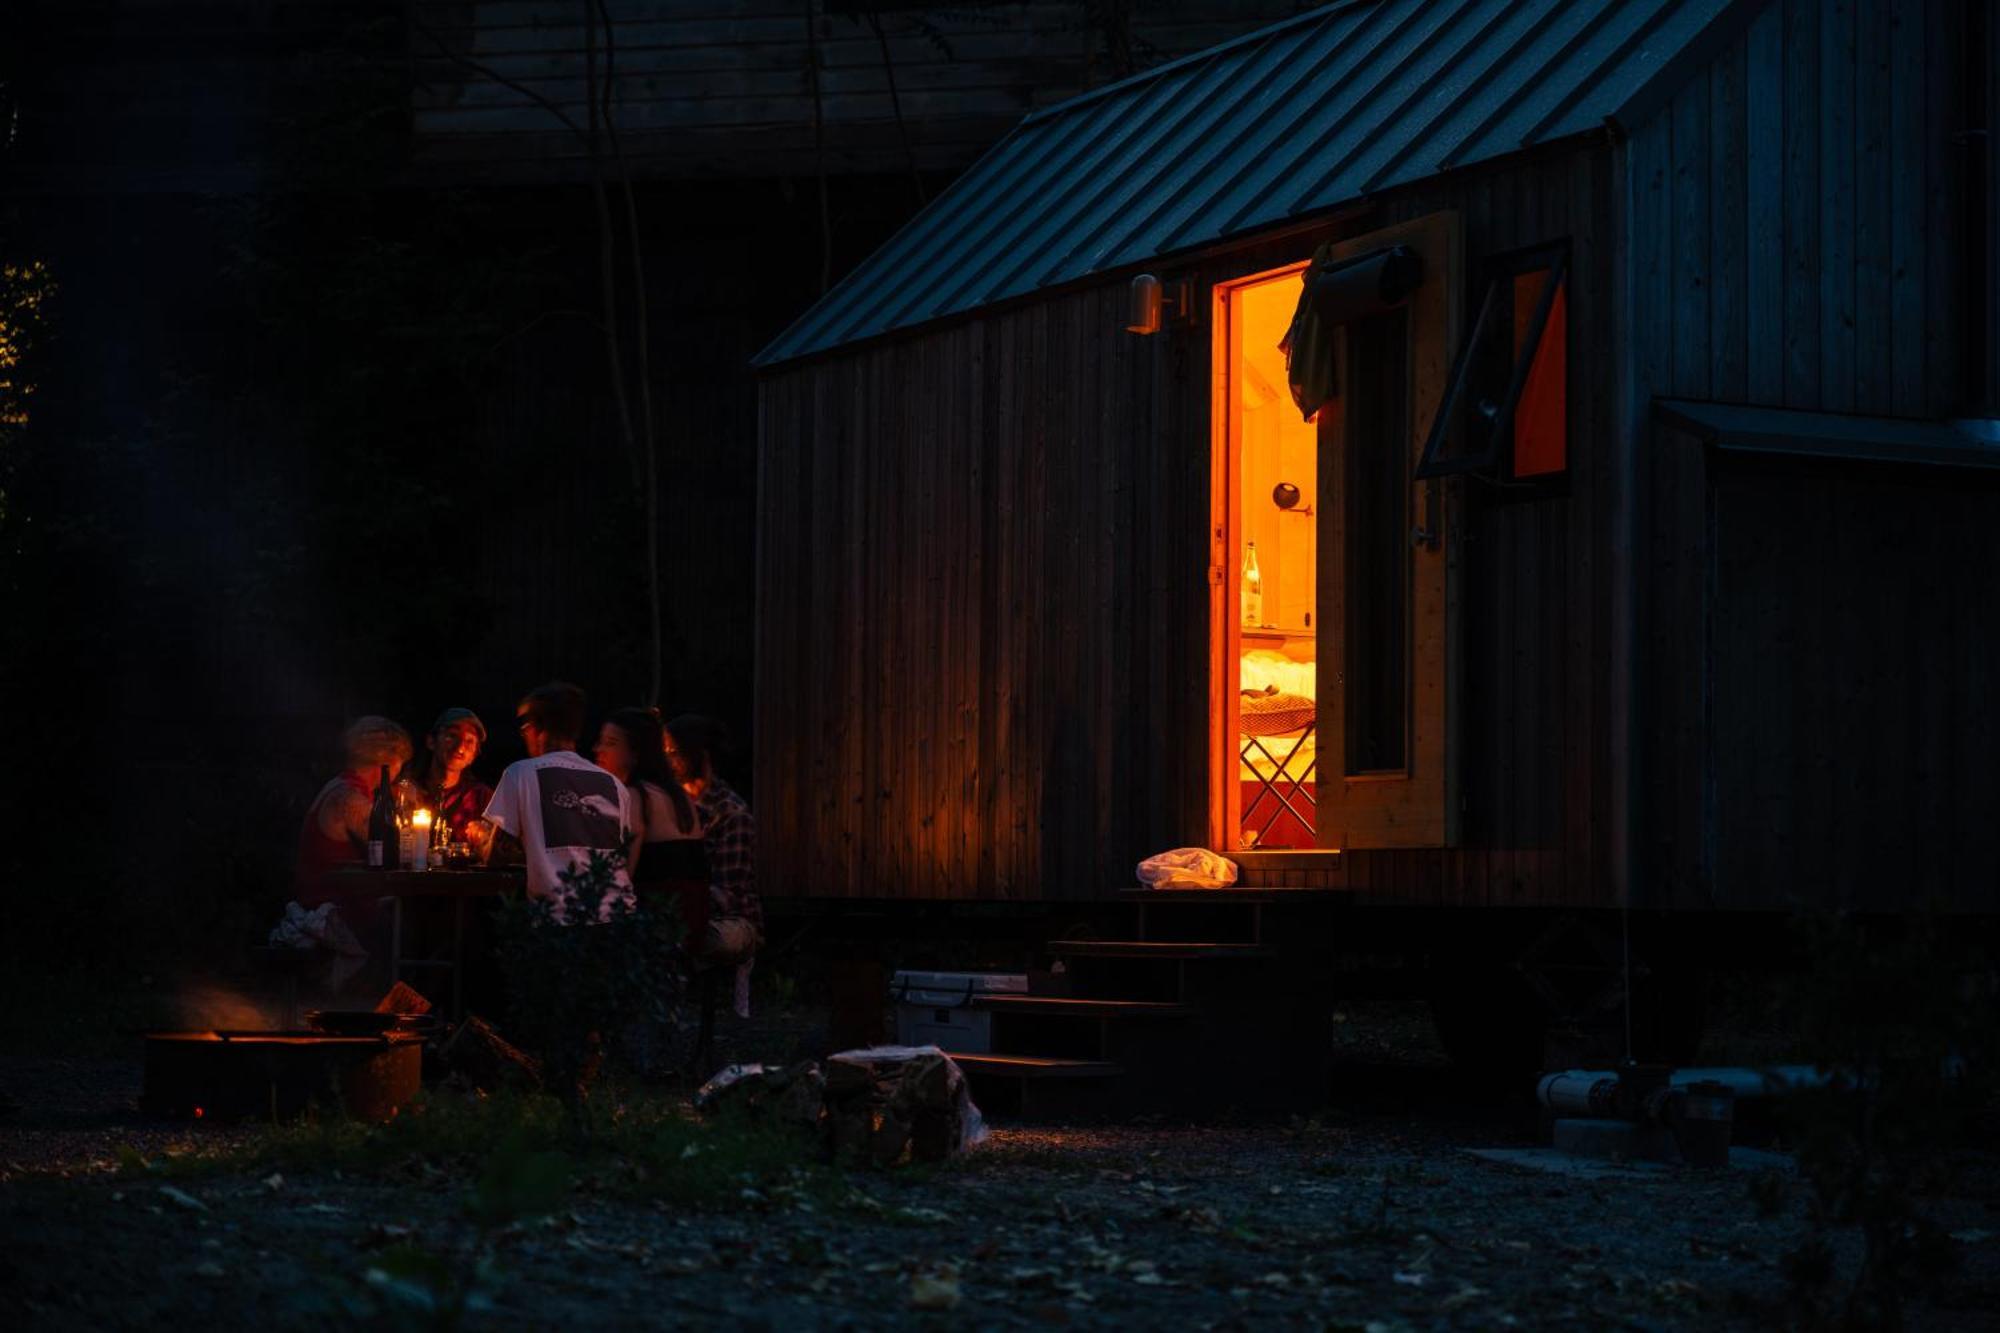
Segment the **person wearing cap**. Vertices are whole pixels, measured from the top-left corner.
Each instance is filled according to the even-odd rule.
[[[424,753],[418,756],[403,777],[408,787],[406,800],[433,810],[433,818],[447,825],[454,840],[465,839],[490,800],[493,788],[469,771],[488,735],[481,719],[470,708],[449,707],[440,714],[424,738]]]

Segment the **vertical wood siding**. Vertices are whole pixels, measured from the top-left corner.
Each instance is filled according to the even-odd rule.
[[[1950,144],[1960,126],[1963,54],[1956,45],[1963,0],[1774,0],[1631,139],[1640,214],[1632,218],[1645,305],[1664,301],[1664,311],[1635,311],[1649,344],[1639,349],[1648,393],[1847,413],[1936,418],[1962,408],[1957,360],[1963,152]]]
[[[2000,624],[2000,547],[1990,538],[2000,509],[2000,478],[1876,470],[1866,474],[1829,467],[1723,457],[1714,461],[1710,476],[1714,573],[1712,594],[1714,902],[1731,907],[1905,910],[1936,905],[1987,911],[2000,910],[2000,841],[1991,813],[2000,802],[2000,777],[1990,759],[2000,736],[1990,698],[1996,624]],[[1703,900],[1684,891],[1675,902],[1699,906]]]
[[[762,880],[771,894],[992,899],[1091,898],[1131,881],[1140,856],[1205,838],[1211,287],[1306,257],[1332,229],[1201,258],[1167,272],[1193,281],[1196,324],[1146,339],[1125,334],[1122,278],[771,373],[763,384],[757,721],[759,811],[769,829]],[[1609,345],[1612,179],[1608,149],[1591,147],[1392,197],[1347,235],[1447,208],[1460,209],[1474,258],[1565,237],[1571,239],[1571,476],[1567,494],[1531,499],[1477,489],[1455,496],[1464,538],[1464,846],[1450,851],[1349,852],[1322,869],[1251,873],[1245,880],[1348,885],[1401,901],[1518,904],[1599,902],[1605,820],[1604,523],[1590,500],[1610,454],[1612,360],[1590,351]]]
[[[1995,646],[1975,628],[1990,613],[1991,559],[1964,546],[2000,516],[1992,489],[1869,471],[1712,464],[1691,438],[1650,426],[1641,434],[1640,884],[1648,902],[1663,906],[1907,905],[1926,892],[1991,901],[1991,851],[1967,820],[1993,793],[1969,768],[1963,740],[1991,709],[1951,673]],[[1774,0],[1628,144],[1636,401],[1669,396],[1864,415],[1939,418],[1963,413],[1964,150],[1951,142],[1963,119],[1963,0]]]

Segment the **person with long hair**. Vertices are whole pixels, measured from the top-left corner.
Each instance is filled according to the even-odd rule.
[[[617,709],[600,726],[593,756],[598,765],[622,781],[634,797],[636,827],[629,851],[629,864],[634,884],[641,892],[692,883],[706,886],[708,875],[702,840],[702,827],[691,796],[673,774],[666,757],[663,727],[654,711],[637,707]],[[698,921],[690,920],[690,929],[698,928]]]

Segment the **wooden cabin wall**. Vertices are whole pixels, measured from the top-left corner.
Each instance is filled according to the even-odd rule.
[[[1093,898],[1110,882],[1132,882],[1133,849],[1174,845],[1203,818],[1207,452],[1171,443],[1204,436],[1167,385],[1208,375],[1192,336],[1144,339],[1124,335],[1123,285],[1070,294],[954,327],[783,371],[766,379],[762,401],[757,749],[765,892],[837,896],[1017,899]]]
[[[1710,594],[1713,901],[1730,907],[1906,910],[1931,905],[1990,912],[2000,908],[2000,828],[1992,814],[2000,805],[2000,724],[1990,699],[2000,641],[2000,475],[1875,466],[1864,468],[1717,454],[1708,461],[1713,573]]]
[[[1530,498],[1460,487],[1465,836],[1459,849],[1355,853],[1247,873],[1244,881],[1348,885],[1397,901],[1513,905],[1606,902],[1606,518],[1592,499],[1611,457],[1613,362],[1590,351],[1609,345],[1611,152],[1592,144],[1401,196],[1339,226],[1214,254],[1162,272],[1193,281],[1196,322],[1151,339],[1126,335],[1123,278],[774,372],[762,386],[756,754],[766,891],[776,895],[1013,899],[1087,899],[1133,881],[1133,864],[1148,852],[1205,840],[1211,287],[1309,256],[1316,243],[1450,207],[1461,211],[1473,257],[1571,238],[1571,466],[1567,492]]]
[[[1900,690],[1924,688],[1920,677],[1875,673],[1857,638],[1837,626],[1795,625],[1791,637],[1771,641],[1732,609],[1762,593],[1732,585],[1759,577],[1740,556],[1744,533],[1710,531],[1724,517],[1747,524],[1742,494],[1712,483],[1697,444],[1649,423],[1644,404],[1659,396],[1863,415],[1940,418],[1964,411],[1967,382],[1962,358],[1966,151],[1952,141],[1962,124],[1964,0],[1776,0],[1628,142],[1634,394],[1641,450],[1638,873],[1646,901],[1671,906],[1759,906],[1792,899],[1850,901],[1859,883],[1821,853],[1860,834],[1842,821],[1879,822],[1859,794],[1875,781],[1856,777],[1860,756],[1902,751]],[[1865,472],[1850,483],[1800,486],[1791,496],[1778,477],[1760,481],[1773,552],[1815,563],[1828,585],[1805,575],[1795,591],[1809,600],[1839,595],[1833,579],[1849,556],[1814,550],[1802,533],[1868,526]],[[1795,719],[1797,729],[1756,743],[1793,745],[1803,805],[1771,815],[1771,845],[1751,850],[1736,812],[1724,809],[1751,785],[1768,804],[1777,793],[1764,758],[1744,759],[1760,777],[1745,778],[1731,729],[1764,707]],[[1853,711],[1831,732],[1804,725],[1819,705],[1783,697],[1793,687],[1857,698],[1879,690],[1881,707]],[[1912,584],[1939,577],[1969,587],[1921,542],[1892,554]],[[1759,647],[1770,650],[1762,679],[1723,670]],[[1852,800],[1818,800],[1838,770]],[[1918,630],[1896,615],[1882,623],[1883,634]],[[1885,498],[1881,522],[1898,523],[1896,504]]]

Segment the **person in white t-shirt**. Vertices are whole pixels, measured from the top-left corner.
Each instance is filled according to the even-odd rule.
[[[578,687],[557,681],[534,690],[518,704],[515,718],[530,757],[507,766],[483,815],[495,827],[494,856],[511,860],[516,853],[526,864],[528,895],[541,900],[561,895],[563,872],[584,869],[594,851],[614,861],[615,894],[630,904],[634,893],[625,862],[625,849],[635,822],[629,791],[615,776],[575,752],[584,723],[585,695]]]

